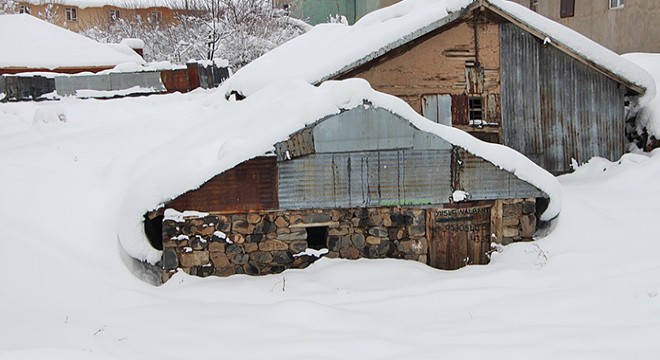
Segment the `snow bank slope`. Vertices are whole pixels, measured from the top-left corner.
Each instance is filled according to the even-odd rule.
[[[638,124],[640,129],[646,127],[650,135],[655,135],[656,138],[660,138],[660,98],[654,93],[649,92],[642,98],[641,105],[645,108],[638,119]],[[636,64],[649,72],[651,78],[657,83],[660,81],[660,54],[646,53],[631,53],[622,55],[626,59]]]
[[[550,196],[550,205],[541,218],[545,221],[558,216],[561,205],[561,192],[555,178],[518,152],[504,146],[485,143],[460,130],[431,122],[417,113],[402,100],[392,96],[374,91],[365,80],[358,79],[341,81],[329,81],[318,87],[311,86],[302,80],[271,84],[245,100],[239,102],[227,101],[220,96],[208,104],[215,108],[216,116],[205,123],[203,128],[184,134],[178,139],[157,149],[151,154],[145,157],[133,184],[129,189],[121,209],[122,219],[119,236],[124,247],[131,256],[154,263],[160,259],[161,253],[150,246],[143,233],[141,218],[143,214],[187,191],[198,187],[214,176],[244,161],[272,150],[275,143],[287,139],[290,134],[317,120],[363,104],[365,100],[378,107],[385,108],[407,119],[419,129],[432,133],[481,157],[529,182]]]
[[[179,274],[162,287],[155,288],[132,277],[118,255],[117,233],[118,211],[127,194],[150,170],[148,159],[157,160],[156,154],[173,155],[171,164],[186,160],[187,146],[175,147],[181,142],[205,139],[215,123],[223,121],[216,98],[199,92],[105,101],[68,99],[54,103],[0,103],[0,231],[2,235],[0,359],[168,360],[197,358],[262,359],[360,359],[364,360],[427,359],[656,359],[660,351],[660,259],[660,244],[655,226],[660,208],[660,154],[624,156],[620,164],[596,159],[573,174],[559,178],[564,190],[562,213],[552,234],[539,241],[508,246],[486,266],[472,266],[455,271],[439,271],[416,262],[395,260],[321,260],[308,268],[265,277],[195,278]],[[204,142],[196,143],[207,157],[190,157],[203,168],[218,160],[216,143],[204,152]],[[187,176],[172,169],[150,185]],[[58,120],[61,113],[66,114],[66,123]],[[298,109],[314,115],[313,108]]]
[[[0,15],[0,33],[7,35],[0,37],[0,67],[39,68],[54,69],[60,67],[97,67],[105,66],[110,67],[127,62],[145,63],[143,59],[127,46],[118,44],[102,44],[86,37],[26,14],[17,14],[13,15]]]

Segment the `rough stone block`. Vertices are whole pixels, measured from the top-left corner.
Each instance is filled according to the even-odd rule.
[[[519,236],[519,229],[516,227],[504,227],[503,230],[503,237],[506,238],[512,238],[518,236]]]
[[[216,268],[221,268],[230,266],[230,261],[227,255],[223,253],[217,252],[211,252],[210,255],[210,259],[213,264]]]
[[[166,270],[172,270],[177,268],[178,266],[178,260],[176,250],[171,248],[164,248],[163,251],[162,260],[163,268]]]
[[[277,231],[277,229],[276,225],[271,222],[267,220],[264,220],[264,221],[256,225],[253,231],[254,234],[263,234]]]
[[[272,253],[273,257],[273,263],[280,265],[287,265],[293,263],[294,259],[293,255],[288,251],[276,251]]]
[[[344,226],[340,227],[338,227],[330,228],[328,231],[328,235],[339,236],[344,236],[349,234],[349,228]]]
[[[522,213],[527,215],[535,213],[536,209],[536,205],[535,201],[534,201],[527,200],[522,203]]]
[[[424,224],[415,224],[417,225],[412,225],[408,226],[407,231],[409,235],[415,237],[424,236],[426,231],[426,228]]]
[[[216,266],[214,270],[214,275],[217,276],[225,277],[227,276],[234,275],[235,273],[234,266],[228,266],[220,268],[219,268]]]
[[[287,220],[284,217],[280,216],[276,218],[274,224],[279,228],[285,228],[289,226],[289,224]]]
[[[351,241],[353,244],[353,245],[359,249],[363,248],[365,244],[365,236],[362,234],[358,233],[351,235]]]
[[[259,244],[259,250],[264,251],[268,251],[287,250],[289,247],[288,243],[278,240],[267,240],[260,243]]]
[[[251,213],[247,215],[247,222],[251,224],[257,224],[261,221],[261,217],[259,214],[253,213]]]
[[[278,240],[288,241],[299,240],[306,240],[307,238],[307,232],[305,228],[293,228],[295,229],[291,229],[291,233],[287,234],[279,234],[277,237]]]
[[[201,266],[209,263],[209,251],[194,251],[192,252],[184,253],[180,254],[180,262],[181,266],[186,267],[190,267]]]
[[[360,251],[356,248],[354,246],[350,246],[340,250],[340,254],[342,258],[349,259],[356,259],[360,258]]]
[[[536,217],[533,215],[525,215],[520,220],[520,237],[529,239],[532,238],[535,232],[536,228]]]
[[[237,220],[232,223],[232,232],[243,234],[248,234],[250,233],[249,228],[250,228],[250,224],[246,221],[242,220]]]
[[[503,226],[509,226],[513,227],[518,226],[520,222],[518,218],[516,217],[504,217],[503,220]]]
[[[225,248],[225,252],[228,254],[237,254],[242,253],[244,252],[244,248],[241,245],[237,244],[227,244]]]
[[[246,241],[250,243],[258,243],[264,240],[264,235],[262,234],[251,234],[253,235],[249,235],[246,237]]]
[[[512,217],[519,218],[522,214],[522,203],[516,203],[514,204],[503,204],[503,217]]]
[[[249,243],[247,242],[243,244],[244,251],[248,253],[258,251],[258,244],[256,243]]]
[[[214,274],[214,267],[211,265],[203,265],[205,266],[197,267],[196,270],[196,275],[200,277],[207,277]]]
[[[230,236],[230,240],[234,243],[237,244],[241,244],[245,242],[245,238],[244,235],[240,234],[233,234]]]
[[[327,214],[319,213],[313,213],[304,217],[304,223],[322,223],[329,222],[331,221],[331,217]]]
[[[226,243],[222,242],[210,242],[208,246],[208,250],[212,252],[225,252],[225,249]]]
[[[170,270],[168,271],[163,271],[161,279],[163,284],[164,283],[166,282],[177,272],[174,270]]]
[[[295,254],[302,252],[306,250],[308,246],[307,241],[301,240],[297,240],[290,242],[289,247],[289,249]]]
[[[373,227],[368,230],[369,235],[370,234],[378,237],[384,238],[388,237],[388,231],[386,228],[382,227]]]
[[[273,259],[273,257],[270,252],[260,251],[252,253],[249,256],[251,262],[254,263],[266,264],[270,263]]]
[[[208,241],[204,239],[197,235],[191,239],[190,240],[190,247],[194,250],[204,250],[208,248]]]
[[[231,255],[230,260],[232,263],[237,264],[244,264],[248,262],[249,260],[249,255],[244,253],[238,253],[240,254],[235,254]]]
[[[366,241],[367,244],[372,245],[376,245],[380,244],[381,240],[381,238],[376,236],[367,236]]]

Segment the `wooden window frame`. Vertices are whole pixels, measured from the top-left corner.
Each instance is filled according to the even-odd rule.
[[[485,112],[484,99],[480,96],[468,96],[468,121],[471,126],[482,127],[485,121]],[[480,116],[476,115],[480,114]]]
[[[68,22],[77,22],[77,8],[75,7],[66,7],[65,10],[65,20]]]
[[[560,0],[560,18],[565,18],[572,17],[574,16],[575,8],[575,0]]]

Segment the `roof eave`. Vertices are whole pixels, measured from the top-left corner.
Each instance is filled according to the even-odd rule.
[[[646,88],[640,85],[636,84],[613,72],[599,64],[586,58],[561,42],[553,38],[550,45],[599,72],[608,77],[611,78],[628,89],[640,95],[644,94],[646,92]],[[526,31],[539,38],[542,39],[549,36],[549,35],[525,22],[506,11],[500,8],[488,1],[483,1],[483,6],[508,21],[520,27]]]

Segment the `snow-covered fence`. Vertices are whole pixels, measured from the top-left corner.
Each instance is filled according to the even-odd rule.
[[[161,80],[160,72],[139,72],[137,73],[118,73],[68,76],[59,76],[55,78],[55,88],[58,95],[63,96],[72,96],[95,97],[101,95],[125,95],[139,93],[161,93],[167,91]]]
[[[44,94],[52,93],[55,89],[55,79],[37,75],[33,76],[4,75],[0,77],[0,101],[16,101],[35,100],[40,99]]]

